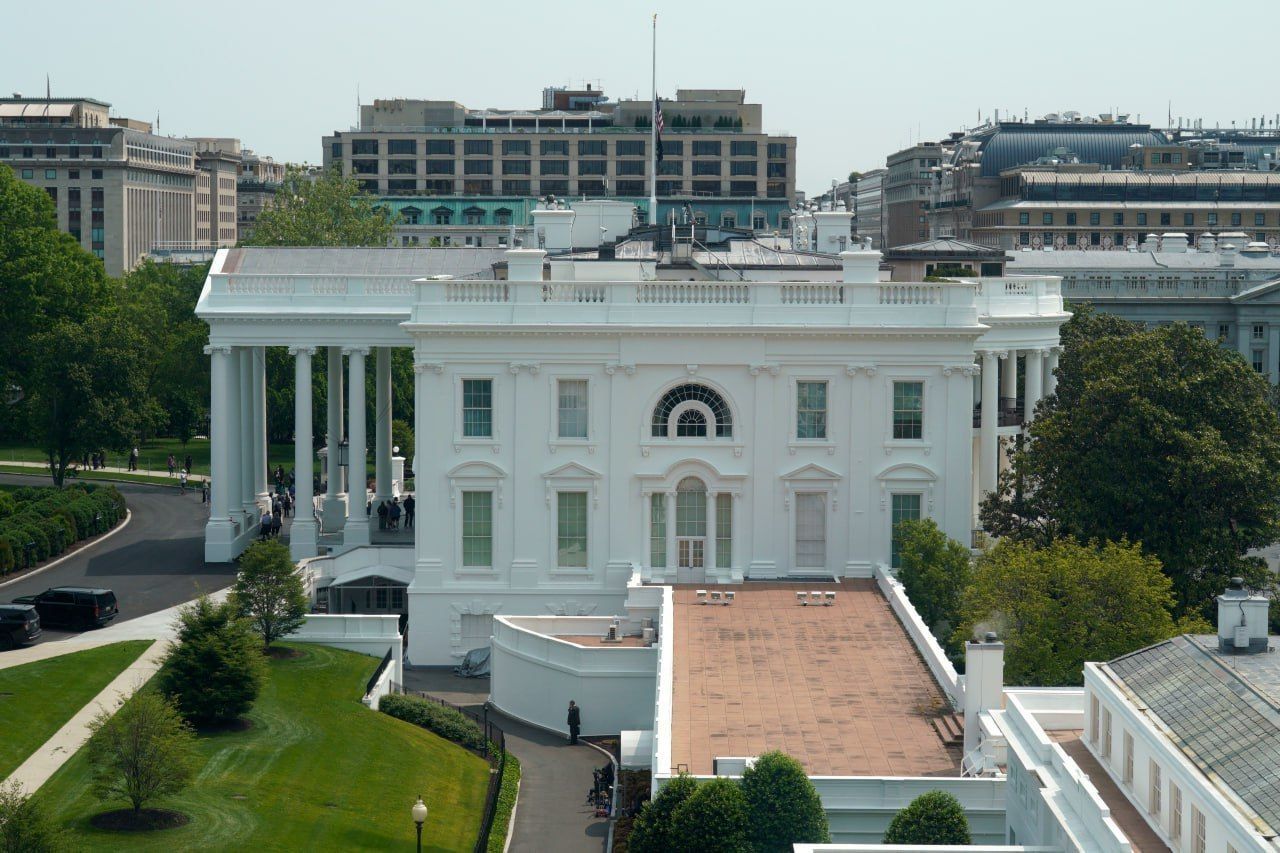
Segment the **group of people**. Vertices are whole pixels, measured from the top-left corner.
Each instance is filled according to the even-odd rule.
[[[397,497],[393,497],[389,502],[384,500],[377,507],[379,530],[399,530],[401,518],[404,518],[404,530],[414,528],[416,502],[412,495],[408,495],[402,504]]]
[[[178,465],[178,461],[174,454],[170,453],[167,458],[167,466],[169,475],[173,476]],[[182,464],[181,471],[188,474],[192,468],[192,458],[190,454],[187,454]],[[131,465],[136,466],[136,457],[137,451],[135,447],[133,452],[134,456],[131,456]]]
[[[260,519],[259,539],[265,540],[279,537],[282,527],[283,518],[292,516],[294,507],[293,496],[290,490],[278,487],[277,492],[272,498],[270,510],[264,509]]]

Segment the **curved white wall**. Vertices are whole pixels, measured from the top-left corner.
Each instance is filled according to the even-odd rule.
[[[549,635],[603,635],[612,619],[608,617],[496,617],[493,622],[491,653],[491,702],[505,713],[539,727],[567,733],[566,716],[568,702],[572,699],[582,708],[582,735],[618,734],[622,729],[647,729],[652,727],[657,660],[657,648],[617,646],[581,647]]]

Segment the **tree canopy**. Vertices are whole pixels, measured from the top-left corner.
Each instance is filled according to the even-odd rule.
[[[1243,575],[1252,586],[1267,588],[1273,583],[1261,561],[1245,557],[1248,551],[1280,540],[1280,420],[1269,402],[1269,384],[1237,355],[1182,323],[1146,330],[1124,320],[1079,310],[1063,328],[1064,351],[1056,392],[1041,401],[1024,447],[1014,455],[1013,471],[981,508],[984,526],[997,535],[1045,543],[1059,536],[1138,543],[1158,559],[1173,582],[1179,612],[1211,612],[1213,599],[1232,575]]]
[[[629,850],[633,853],[665,853],[675,848],[672,820],[674,813],[697,790],[697,781],[685,773],[681,773],[666,783],[652,800],[646,801],[636,817],[629,840]]]
[[[897,530],[901,565],[897,576],[913,606],[941,643],[947,643],[959,616],[961,596],[971,573],[971,557],[968,549],[942,532],[933,519],[902,521]]]
[[[93,791],[103,801],[127,799],[135,814],[154,799],[181,791],[189,785],[194,775],[195,743],[194,735],[172,703],[154,691],[144,688],[115,711],[104,709],[90,723],[91,734],[87,746],[88,760],[94,767]]]
[[[157,678],[159,689],[172,700],[185,719],[197,725],[207,725],[235,720],[248,711],[258,696],[266,676],[266,667],[257,638],[248,622],[240,617],[234,605],[228,602],[215,604],[206,596],[201,596],[197,601],[179,610],[177,642],[169,649]]]
[[[741,786],[732,779],[718,777],[698,786],[692,794],[676,808],[672,816],[672,852],[677,853],[752,853],[753,847],[748,839],[746,800]]]
[[[261,541],[251,544],[241,557],[239,575],[232,591],[231,602],[241,616],[248,620],[262,640],[264,648],[269,648],[274,641],[290,634],[305,621],[308,602],[300,576],[294,571],[294,564],[287,546],[278,541]]]
[[[748,833],[755,853],[791,853],[795,843],[830,843],[827,816],[816,790],[798,761],[778,750],[762,754],[743,774],[741,784],[746,803]]]
[[[1006,539],[977,559],[970,584],[964,589],[957,635],[959,641],[994,630],[1005,643],[1004,671],[1006,684],[1026,686],[1080,685],[1084,661],[1105,661],[1159,641],[1185,630],[1210,630],[1203,622],[1176,624],[1171,614],[1174,602],[1171,581],[1161,572],[1159,560],[1128,543],[1082,544],[1067,538],[1039,548],[1031,543]]]
[[[934,790],[918,796],[905,808],[895,815],[883,839],[885,844],[920,845],[968,845],[972,843],[966,815],[961,805],[954,795],[940,790]]]
[[[259,246],[386,246],[392,234],[394,217],[375,197],[362,191],[359,181],[335,168],[316,177],[290,167],[272,203],[259,214],[252,235],[244,244]]]

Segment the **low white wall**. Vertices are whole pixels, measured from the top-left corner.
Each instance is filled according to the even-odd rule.
[[[892,575],[890,570],[884,563],[875,565],[874,574],[877,585],[902,624],[953,707],[958,710],[963,708],[964,696],[964,686],[961,678],[938,642],[911,603],[901,583]]]
[[[388,666],[381,674],[371,690],[362,699],[363,704],[373,710],[379,710],[381,698],[393,692],[394,677],[394,666]]]
[[[388,670],[391,680],[399,684],[403,684],[403,646],[399,628],[399,617],[395,615],[337,614],[309,614],[301,627],[285,639],[294,642],[314,643],[357,652],[381,659],[391,650],[392,663]]]
[[[658,655],[656,648],[608,645],[580,646],[552,635],[604,636],[613,617],[494,616],[491,649],[491,702],[505,713],[539,727],[567,733],[566,710],[571,698],[582,708],[582,733],[590,735],[616,735],[624,729],[639,729],[651,726]]]
[[[1061,853],[1061,848],[1048,846],[1003,845],[898,845],[876,844],[793,844],[794,853]]]
[[[663,782],[660,774],[668,778],[673,770],[672,757],[674,622],[673,589],[669,586],[662,586],[661,606],[659,611],[657,652],[658,656],[654,702],[650,707],[651,713],[650,724],[653,734],[653,759],[651,779],[651,796],[656,794]]]

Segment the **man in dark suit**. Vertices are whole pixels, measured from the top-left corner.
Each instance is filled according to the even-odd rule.
[[[570,700],[568,708],[567,719],[570,735],[570,744],[577,744],[581,726],[580,717],[580,709],[573,700]]]

